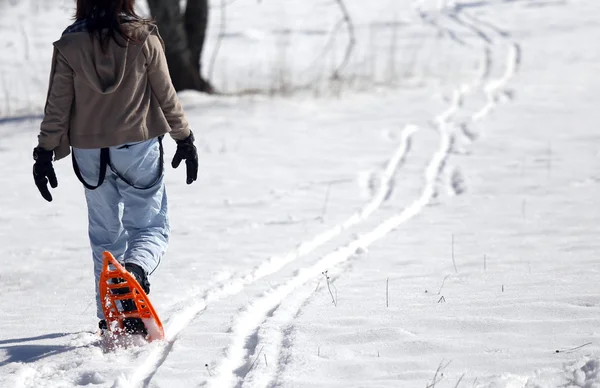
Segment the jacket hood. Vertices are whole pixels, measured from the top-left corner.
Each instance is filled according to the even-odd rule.
[[[123,24],[123,28],[135,41],[129,42],[117,34],[116,39],[119,44],[112,39],[108,43],[106,51],[103,52],[100,41],[94,35],[93,39],[88,32],[76,32],[63,35],[54,45],[66,59],[77,76],[82,76],[92,89],[101,94],[109,94],[114,92],[120,85],[138,56],[141,52],[144,44],[156,27],[154,25],[132,22]]]

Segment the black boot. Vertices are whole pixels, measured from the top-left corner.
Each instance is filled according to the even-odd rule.
[[[127,271],[134,277],[146,294],[148,294],[150,290],[150,284],[144,270],[136,264],[130,263],[126,263],[124,266]],[[123,321],[123,327],[125,332],[129,334],[140,334],[147,337],[147,331],[143,322],[140,318],[125,318]],[[123,312],[137,311],[137,307],[134,300],[130,299],[120,300],[121,310]],[[112,289],[112,294],[117,295],[122,295],[130,292],[130,287],[123,287],[121,288]],[[103,335],[108,329],[106,320],[99,320],[99,328]],[[113,280],[113,284],[123,283],[125,279],[115,278]]]
[[[138,283],[142,288],[147,295],[150,291],[150,284],[144,271],[141,267],[135,264],[131,263],[125,263],[125,269],[135,278]],[[120,302],[124,311],[133,311],[136,309],[134,304],[132,300],[124,300]],[[125,287],[123,288],[114,289],[113,293],[118,295],[123,294],[130,292],[129,288]],[[115,284],[124,282],[124,279],[114,279]]]
[[[136,280],[147,295],[150,290],[150,284],[144,270],[136,264],[130,263],[125,263],[125,268]],[[141,334],[145,336],[147,335],[147,331],[141,319],[139,318],[123,318],[123,324],[125,331],[130,334]],[[137,311],[135,303],[132,299],[120,300],[122,311],[125,312]],[[122,287],[124,288],[113,289],[113,293],[118,295],[121,294],[126,294],[130,292],[129,287]],[[115,279],[115,283],[120,283],[124,281],[123,279]],[[105,327],[106,323],[104,323]]]
[[[108,329],[106,320],[102,319],[104,320],[100,320],[98,325],[101,332],[101,335],[105,335],[104,334]]]
[[[132,274],[145,292],[148,295],[150,291],[150,284],[148,280],[147,276],[145,272],[141,267],[136,264],[130,263],[125,263],[125,269]]]
[[[145,272],[140,266],[132,263],[125,263],[125,269],[132,274],[138,283],[147,295],[150,291],[150,285]],[[127,318],[123,320],[124,330],[130,334],[140,334],[144,336],[147,336],[147,331],[141,319],[139,318]],[[121,300],[123,311],[136,311],[136,306],[133,300]],[[129,288],[125,288],[126,292],[129,292]]]

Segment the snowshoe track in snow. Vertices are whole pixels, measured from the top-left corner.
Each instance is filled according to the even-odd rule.
[[[118,380],[115,386],[137,386],[141,384],[148,384],[155,371],[165,360],[178,336],[193,320],[197,316],[207,308],[208,304],[216,301],[224,297],[237,294],[245,287],[267,276],[277,272],[290,263],[313,252],[345,231],[363,222],[379,208],[388,196],[392,188],[394,176],[403,164],[410,150],[412,136],[417,130],[416,126],[408,125],[402,132],[400,144],[388,162],[382,174],[379,188],[375,196],[363,206],[361,210],[354,213],[343,222],[301,243],[293,250],[283,255],[271,257],[248,273],[217,285],[209,289],[202,295],[195,298],[188,303],[188,307],[170,317],[169,323],[165,330],[165,345],[154,350],[144,362],[129,378]]]
[[[487,116],[496,105],[507,84],[516,73],[520,62],[520,47],[517,43],[508,41],[508,34],[498,34],[499,29],[487,22],[481,23],[508,42],[510,48],[505,73],[499,79],[490,79],[495,44],[492,39],[477,25],[479,19],[472,17],[473,25],[461,20],[457,11],[451,11],[447,18],[472,30],[484,43],[479,73],[470,84],[460,84],[453,92],[449,107],[431,122],[440,135],[438,150],[433,154],[425,171],[425,182],[421,195],[403,210],[351,242],[322,257],[311,266],[296,269],[293,277],[259,296],[235,318],[231,333],[232,341],[225,353],[225,357],[213,372],[214,376],[203,384],[212,387],[235,387],[239,386],[258,387],[273,386],[278,379],[281,370],[282,349],[287,346],[293,327],[291,323],[313,294],[312,287],[298,289],[303,285],[321,276],[324,271],[346,263],[351,258],[418,214],[437,197],[441,180],[448,160],[452,153],[458,128],[466,135],[476,133],[469,127]],[[148,386],[157,370],[168,357],[180,333],[211,304],[225,297],[237,294],[247,286],[267,276],[278,272],[285,266],[313,252],[342,233],[362,223],[381,207],[393,188],[394,176],[402,165],[410,152],[412,137],[420,129],[413,125],[407,125],[403,131],[400,145],[387,163],[376,195],[358,211],[339,224],[301,243],[293,250],[283,255],[270,258],[246,274],[220,283],[190,300],[187,307],[171,316],[166,331],[165,343],[153,349],[145,360],[127,377],[122,377],[115,381],[114,387],[139,386]],[[467,95],[481,88],[487,97],[486,105],[470,116],[467,124],[455,121]],[[464,44],[450,28],[441,26],[420,10],[423,21],[447,34],[459,44]],[[262,354],[272,361],[266,370],[253,368],[255,359]],[[330,276],[330,282],[339,276],[341,272]],[[470,141],[475,140],[474,136],[467,136]]]
[[[425,171],[425,184],[421,196],[399,213],[389,218],[374,229],[351,242],[324,256],[311,267],[298,269],[294,277],[260,296],[239,314],[232,329],[232,341],[226,352],[226,356],[216,371],[216,376],[205,383],[209,387],[271,387],[278,386],[281,372],[289,355],[283,351],[291,346],[293,327],[291,322],[295,319],[314,293],[313,287],[300,287],[322,276],[323,272],[345,263],[352,258],[358,256],[371,245],[417,215],[437,197],[438,187],[447,162],[452,152],[455,139],[455,129],[461,125],[453,121],[467,94],[482,84],[488,100],[482,109],[470,116],[471,121],[475,122],[488,115],[496,104],[498,96],[517,71],[520,60],[519,46],[515,42],[509,52],[505,74],[497,80],[488,80],[492,63],[490,50],[486,45],[480,73],[471,85],[464,84],[455,89],[450,105],[447,109],[435,118],[436,126],[440,136],[439,148],[432,157]],[[344,272],[340,271],[328,276],[331,283]],[[490,39],[485,34],[477,34],[488,44]],[[255,367],[256,362],[261,362],[260,370]],[[262,363],[262,356],[269,362]]]
[[[350,243],[323,257],[311,267],[299,269],[293,278],[263,295],[249,306],[238,318],[232,334],[233,338],[232,343],[228,349],[226,358],[221,364],[214,379],[209,382],[208,387],[227,387],[236,386],[240,383],[236,377],[241,378],[246,376],[249,361],[246,349],[250,347],[259,348],[258,344],[253,346],[246,339],[252,340],[264,321],[269,319],[285,300],[300,286],[311,280],[321,276],[322,272],[343,263],[359,251],[367,248],[374,243],[402,224],[421,212],[424,207],[435,197],[437,182],[447,158],[450,154],[452,141],[450,136],[444,130],[441,134],[440,148],[433,157],[426,171],[426,183],[422,195],[402,212],[386,221],[373,230]],[[279,343],[272,344],[272,339],[284,337],[277,331],[281,330],[279,325],[271,325],[276,332],[267,334],[263,336],[275,349],[268,349],[264,351],[270,359],[279,360]],[[293,303],[301,305],[307,298],[300,297]],[[291,309],[292,319],[300,307]],[[266,384],[272,379],[268,376]],[[276,362],[271,368],[277,367]],[[256,386],[267,386],[259,384]]]

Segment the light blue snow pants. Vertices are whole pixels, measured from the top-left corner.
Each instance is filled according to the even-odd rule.
[[[94,263],[97,315],[99,319],[104,319],[98,288],[99,280],[103,265],[102,253],[109,250],[119,262],[137,264],[150,274],[157,268],[167,248],[170,231],[167,208],[167,197],[163,180],[164,173],[161,169],[159,141],[155,138],[147,141],[123,145],[109,148],[110,163],[106,170],[104,182],[95,190],[85,189],[89,222],[89,236]],[[74,148],[73,153],[82,177],[88,185],[95,186],[99,183],[100,167],[100,149],[78,149]],[[151,186],[156,181],[155,185],[147,189],[139,189]],[[117,173],[128,181],[119,178]]]

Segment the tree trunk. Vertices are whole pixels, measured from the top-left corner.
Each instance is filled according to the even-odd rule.
[[[208,0],[188,0],[186,8],[184,23],[186,32],[188,39],[188,45],[192,58],[197,65],[199,73],[201,73],[201,59],[206,33],[208,22]]]
[[[190,53],[192,62],[197,72],[200,76],[201,85],[200,90],[210,93],[214,93],[214,89],[210,83],[202,77],[202,55],[208,22],[209,10],[209,4],[208,0],[188,0],[187,3],[184,21],[185,30],[187,35],[188,42],[188,46]]]
[[[149,8],[159,27],[160,33],[165,43],[165,52],[172,81],[174,86],[177,91],[189,89],[210,93],[214,92],[212,87],[201,75],[201,58],[208,18],[208,0],[189,0],[185,16],[185,24],[178,2],[173,0],[148,0]]]

